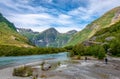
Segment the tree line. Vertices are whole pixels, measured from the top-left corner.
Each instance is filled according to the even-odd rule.
[[[20,47],[12,46],[4,45],[0,45],[0,56],[19,56],[32,55],[46,54],[51,54],[56,53],[63,52],[66,50],[63,48],[49,48],[51,47],[45,48],[39,48],[41,47],[37,48],[39,47],[30,48]]]
[[[99,45],[83,46],[85,45],[81,44],[78,44],[74,46],[72,46],[64,47],[68,50],[69,50],[71,58],[73,56],[77,56],[75,55],[80,56],[93,56],[99,59],[103,59],[105,56],[105,51],[103,47]]]

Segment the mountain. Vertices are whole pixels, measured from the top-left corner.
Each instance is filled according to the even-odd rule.
[[[58,34],[59,36],[59,32],[57,32],[57,30],[53,28],[50,28],[37,35],[33,38],[34,42],[35,45],[43,47],[50,47],[48,46],[52,47],[55,46],[56,48],[56,42],[55,42],[57,38]]]
[[[120,43],[120,21],[117,22],[113,24],[109,27],[104,28],[98,31],[97,32],[97,33],[92,36],[89,40],[90,41],[98,42],[102,44],[108,44],[112,42],[110,41],[114,42],[116,40],[118,40]],[[112,41],[113,39],[114,41]]]
[[[0,14],[0,45],[9,45],[23,47],[30,47],[29,42],[30,41],[26,40],[28,39],[22,36],[17,32],[16,28],[13,23],[9,22],[6,18],[5,19],[1,13]]]
[[[17,27],[17,31],[23,36],[27,37],[30,42],[32,42],[32,40],[34,36],[39,34],[39,32],[34,32],[30,29],[18,28]]]
[[[89,40],[89,43],[98,44],[101,46],[103,46],[106,52],[111,55],[118,56],[120,57],[120,19],[119,21],[115,23],[108,27],[102,29],[98,31],[97,32],[97,33],[92,36]]]
[[[72,36],[78,31],[72,30],[66,33],[60,33],[54,28],[50,28],[40,33],[36,32],[31,31],[33,30],[28,29],[18,28],[20,34],[24,35],[25,36],[35,45],[39,47],[61,47],[65,45],[69,40],[71,37]]]
[[[83,30],[75,34],[71,39],[66,45],[67,46],[71,45],[75,45],[79,43],[83,43],[82,42],[89,39],[100,30],[102,30],[102,29],[110,27],[114,24],[120,20],[120,7],[117,7],[109,11],[99,18],[86,26]]]
[[[66,33],[67,34],[71,34],[69,35],[74,34],[78,32],[75,30],[71,30]]]

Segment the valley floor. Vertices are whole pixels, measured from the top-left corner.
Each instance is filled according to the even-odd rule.
[[[110,58],[108,64],[105,64],[104,61],[92,60],[86,60],[88,61],[80,60],[74,60],[74,63],[68,62],[60,65],[60,66],[53,70],[47,71],[41,71],[38,67],[37,71],[35,71],[38,75],[38,79],[116,79],[120,79],[120,59],[118,58]],[[26,78],[20,77],[14,77],[12,76],[12,72],[14,67],[10,67],[10,68],[1,69],[0,72],[0,79],[33,79],[30,77],[24,77]],[[42,78],[41,77],[42,75]]]

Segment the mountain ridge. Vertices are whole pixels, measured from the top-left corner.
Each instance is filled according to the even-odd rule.
[[[65,45],[69,40],[71,36],[77,32],[76,30],[72,30],[65,33],[60,33],[54,28],[49,28],[45,30],[44,31],[39,33],[39,32],[36,33],[32,31],[31,33],[29,29],[28,28],[29,32],[26,30],[22,29],[18,29],[20,34],[21,34],[25,36],[34,44],[39,47],[61,47]],[[32,35],[30,39],[29,36],[31,35]]]
[[[8,24],[9,27],[15,31],[16,31],[15,25],[7,20],[4,16],[3,18],[3,16],[0,12],[0,22],[6,22],[4,23]]]
[[[33,46],[29,45],[29,41],[27,40],[28,39],[22,36],[17,32],[16,28],[13,23],[12,23],[9,21],[4,17],[3,16],[0,12],[0,37],[1,35],[0,40],[0,45],[8,45],[22,47],[31,47]]]
[[[117,8],[114,8],[106,13],[102,16],[96,20],[89,24],[81,31],[74,35],[71,39],[65,46],[75,45],[76,44],[81,43],[86,40],[87,40],[91,37],[98,31],[102,29],[110,26],[120,20],[120,7],[115,7]]]

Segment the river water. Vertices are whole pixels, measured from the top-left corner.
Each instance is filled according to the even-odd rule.
[[[61,52],[63,53],[52,54],[38,55],[24,56],[20,56],[14,57],[16,56],[6,57],[0,57],[0,69],[3,68],[10,67],[11,66],[15,66],[23,64],[35,62],[43,60],[52,59],[61,60],[59,61],[64,60],[68,60],[69,59],[67,55],[69,53],[65,52]]]

